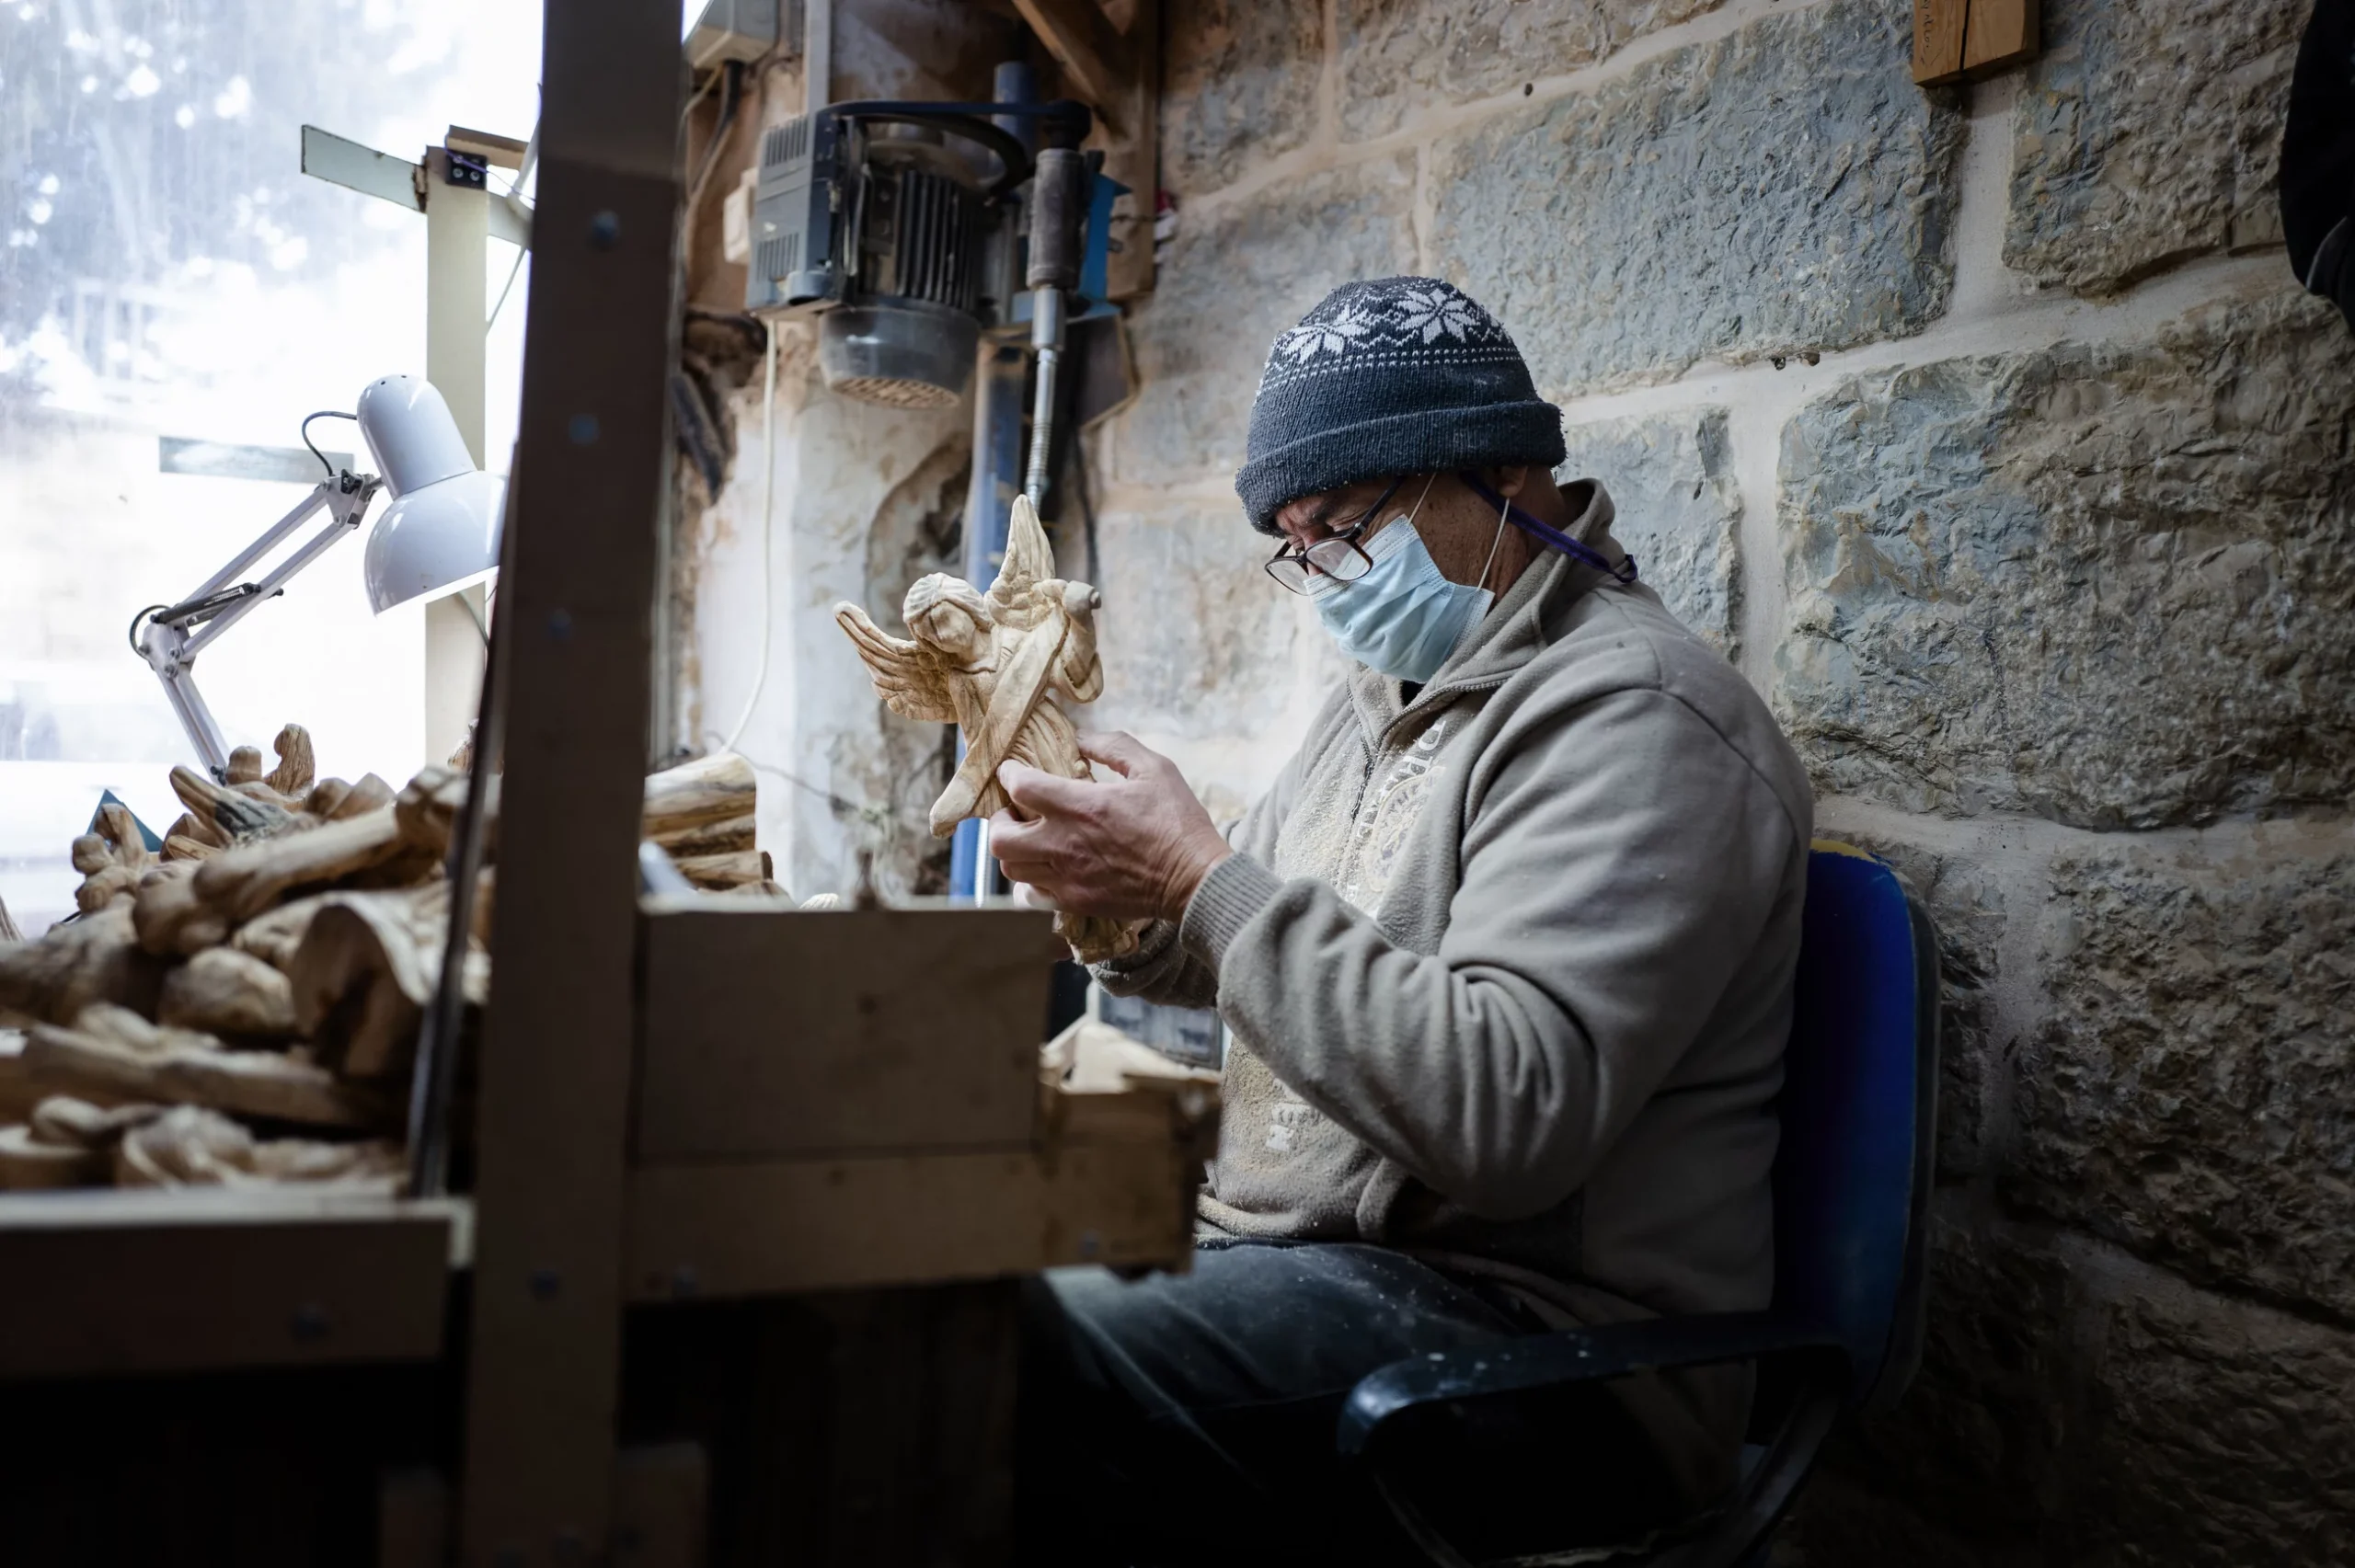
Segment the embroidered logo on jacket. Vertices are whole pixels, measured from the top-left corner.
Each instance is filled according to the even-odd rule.
[[[1399,854],[1429,795],[1429,785],[1442,767],[1439,755],[1450,728],[1450,715],[1438,715],[1366,795],[1354,822],[1345,864],[1346,876],[1338,885],[1341,896],[1361,911],[1373,913],[1386,890]]]

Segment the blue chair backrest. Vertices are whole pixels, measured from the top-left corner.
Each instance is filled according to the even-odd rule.
[[[1776,1216],[1776,1309],[1801,1322],[1830,1332],[1845,1348],[1852,1366],[1851,1402],[1868,1410],[1887,1406],[1908,1381],[1919,1359],[1925,1244],[1924,1221],[1935,1137],[1939,973],[1935,932],[1889,865],[1851,846],[1818,840],[1811,853],[1793,1026],[1780,1104],[1781,1136],[1774,1176]]]

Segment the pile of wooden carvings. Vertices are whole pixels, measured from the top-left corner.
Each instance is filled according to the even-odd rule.
[[[186,809],[153,854],[127,808],[105,806],[97,830],[74,843],[79,914],[37,940],[0,944],[0,1024],[29,1025],[18,1051],[0,1055],[0,1188],[316,1182],[394,1186],[405,1167],[397,1139],[421,1017],[438,984],[451,899],[443,864],[467,785],[465,773],[428,767],[397,794],[380,778],[315,780],[311,743],[302,727],[289,725],[275,740],[280,765],[265,773],[252,747],[234,753],[226,784],[176,767],[170,784]],[[754,777],[742,759],[722,753],[648,780],[644,836],[668,849],[689,881],[706,888],[773,888],[753,841]],[[488,998],[497,781],[463,984],[471,1014]]]

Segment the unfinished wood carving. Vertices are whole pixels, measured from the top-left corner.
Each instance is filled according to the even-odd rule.
[[[408,1070],[423,1014],[439,984],[450,902],[447,882],[439,882],[411,890],[330,894],[311,920],[287,969],[301,1032],[316,1044],[322,1061],[352,1077],[376,1079]],[[470,944],[463,983],[466,1003],[478,1009],[488,1000],[488,955]]]
[[[322,893],[293,899],[244,924],[229,938],[233,949],[255,957],[285,973],[313,918],[332,895]]]
[[[74,848],[86,913],[31,942],[0,932],[0,1024],[30,1024],[31,1036],[0,1026],[0,1187],[397,1179],[400,1151],[392,1144],[260,1139],[231,1117],[362,1133],[396,1124],[422,1015],[438,980],[450,899],[443,864],[469,784],[465,773],[427,767],[398,793],[374,773],[355,782],[319,777],[308,732],[290,724],[274,741],[279,765],[265,773],[258,750],[241,748],[225,784],[188,769],[173,770],[172,786],[187,809],[155,856],[128,810],[109,806]],[[690,880],[709,889],[759,885],[767,872],[755,842],[756,782],[745,760],[723,753],[654,775],[645,784],[644,835],[672,848]],[[478,878],[463,984],[470,1018],[487,1000],[495,867],[487,863]],[[497,778],[487,806],[486,862],[497,855]]]
[[[279,765],[264,776],[262,781],[283,798],[301,799],[313,788],[316,773],[315,748],[307,731],[303,726],[291,724],[282,727],[273,742],[273,750],[279,759]]]
[[[327,1142],[304,1139],[258,1139],[236,1121],[196,1106],[184,1104],[127,1132],[114,1147],[112,1157],[117,1184],[127,1186],[242,1185],[292,1182],[396,1189],[406,1170],[401,1150],[387,1141]]]
[[[287,976],[263,960],[232,947],[221,946],[200,952],[165,977],[155,1019],[161,1024],[253,1042],[289,1040],[297,1034],[293,992]]]
[[[86,1185],[104,1179],[109,1160],[106,1151],[43,1142],[28,1125],[0,1127],[0,1191],[50,1190]]]
[[[20,1030],[0,1028],[0,1126],[23,1121],[42,1097],[42,1092],[33,1082],[22,1058],[27,1037]]]
[[[166,1106],[140,1104],[105,1108],[83,1100],[53,1095],[40,1101],[31,1111],[28,1124],[0,1127],[0,1190],[37,1190],[95,1185],[106,1180],[110,1171],[112,1148],[124,1134],[163,1115]]]
[[[1003,565],[986,595],[947,573],[925,576],[910,588],[902,612],[913,642],[884,634],[856,604],[837,603],[834,617],[853,641],[880,695],[893,712],[912,719],[957,723],[967,743],[966,756],[930,813],[931,831],[945,838],[966,818],[989,816],[1009,805],[995,773],[1011,760],[1067,778],[1089,778],[1073,722],[1053,698],[1081,704],[1095,700],[1104,689],[1094,617],[1101,598],[1090,584],[1056,578],[1051,545],[1029,501],[1016,498]],[[1084,960],[1097,963],[1135,950],[1135,927],[1120,921],[1060,914],[1055,929]]]
[[[153,1012],[166,967],[139,947],[131,907],[118,903],[96,914],[53,927],[42,939],[0,947],[0,1021],[70,1023],[86,1006],[103,1001]]]
[[[173,767],[168,777],[173,789],[188,810],[189,819],[224,846],[238,840],[285,830],[294,826],[293,814],[284,807],[217,783],[188,767]],[[182,830],[180,823],[175,823],[175,832]],[[253,761],[258,769],[258,752]]]
[[[86,876],[75,895],[77,908],[86,916],[131,898],[145,870],[155,863],[129,808],[110,801],[100,807],[95,830],[75,839],[71,849],[71,864]]]
[[[29,1116],[29,1130],[36,1140],[52,1146],[103,1150],[127,1131],[160,1116],[167,1107],[159,1104],[138,1103],[105,1107],[68,1096],[53,1095],[40,1101]]]
[[[352,784],[333,777],[315,784],[305,800],[304,810],[325,820],[341,820],[364,815],[393,804],[396,794],[385,781],[371,772]]]
[[[375,1092],[340,1082],[329,1071],[287,1052],[228,1050],[214,1036],[157,1025],[126,1009],[100,1004],[86,1009],[72,1028],[45,1024],[34,1026],[25,1049],[26,1065],[35,1082],[52,1090],[108,1104],[139,1102],[201,1104],[249,1116],[323,1127],[365,1128],[389,1125],[394,1106]]]

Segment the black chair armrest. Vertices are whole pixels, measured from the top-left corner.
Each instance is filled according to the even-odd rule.
[[[1336,1443],[1344,1458],[1363,1455],[1384,1427],[1423,1410],[1646,1372],[1734,1362],[1788,1357],[1820,1360],[1833,1377],[1844,1375],[1844,1358],[1835,1339],[1821,1331],[1795,1324],[1769,1311],[1649,1320],[1520,1338],[1482,1349],[1431,1353],[1383,1367],[1356,1383],[1339,1419]]]

